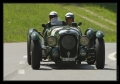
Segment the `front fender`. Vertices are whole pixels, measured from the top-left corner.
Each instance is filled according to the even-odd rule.
[[[34,28],[32,28],[28,30],[28,35],[30,36],[34,30]]]
[[[103,38],[104,37],[104,33],[103,32],[99,30],[99,31],[96,32],[96,37],[99,38]]]
[[[94,34],[95,30],[94,32],[93,28],[89,28],[85,31],[85,35],[88,35],[86,36],[90,37]]]
[[[31,40],[40,40],[40,35],[37,33],[39,32],[33,31],[31,35]]]

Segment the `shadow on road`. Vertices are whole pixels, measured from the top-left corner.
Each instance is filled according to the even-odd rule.
[[[85,70],[90,69],[94,69],[94,67],[93,66],[81,64],[82,65],[63,65],[49,64],[42,64],[42,65],[47,67],[43,69],[47,69],[48,67],[52,69],[61,70],[78,70],[87,69]],[[43,70],[41,67],[40,70],[42,69]]]
[[[105,68],[102,70],[115,70],[117,69],[109,68]]]
[[[95,65],[82,64],[80,65],[81,64],[71,65],[63,65],[49,64],[42,64],[40,65],[45,67],[46,68],[41,67],[37,70],[54,70],[52,69],[57,70],[117,70],[112,68],[96,69]]]

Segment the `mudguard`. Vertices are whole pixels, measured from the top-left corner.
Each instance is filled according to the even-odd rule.
[[[39,36],[38,32],[34,31],[31,33],[31,40],[40,40],[40,34]]]
[[[29,29],[28,34],[30,36],[34,30],[34,28],[30,28],[32,29]]]
[[[88,35],[86,36],[90,37],[94,34],[95,30],[94,32],[93,28],[89,28],[85,31],[85,35]]]
[[[104,33],[103,32],[99,30],[99,31],[96,32],[96,37],[99,38],[103,38],[104,37]]]

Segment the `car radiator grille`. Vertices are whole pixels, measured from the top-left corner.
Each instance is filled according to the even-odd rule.
[[[75,57],[77,53],[77,40],[76,36],[72,35],[62,35],[60,38],[60,52],[61,56],[65,58],[70,57]]]

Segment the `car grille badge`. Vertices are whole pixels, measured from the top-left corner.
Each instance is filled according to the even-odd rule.
[[[70,56],[70,52],[68,50],[67,54],[69,58]]]

